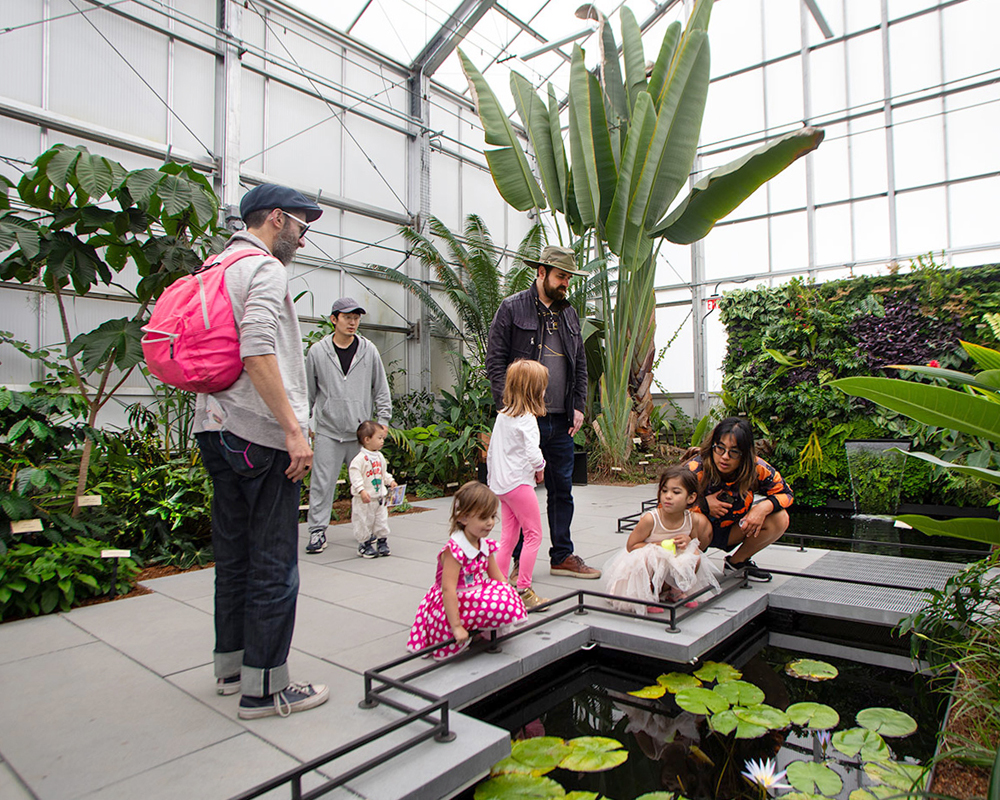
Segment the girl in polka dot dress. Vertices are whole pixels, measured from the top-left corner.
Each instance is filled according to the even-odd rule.
[[[462,651],[469,643],[469,631],[488,631],[523,622],[526,618],[526,611],[517,590],[504,581],[494,558],[498,546],[495,541],[485,538],[495,526],[498,498],[487,486],[471,480],[455,493],[451,515],[451,535],[446,546],[439,553],[435,582],[420,602],[406,648],[414,652],[454,637],[456,643],[434,650],[434,659],[446,658]]]

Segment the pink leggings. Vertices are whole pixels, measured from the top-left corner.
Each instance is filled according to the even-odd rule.
[[[502,507],[502,522],[501,543],[496,555],[496,562],[502,574],[506,576],[509,572],[511,555],[519,539],[519,531],[523,531],[524,541],[520,557],[517,584],[518,590],[530,587],[532,583],[532,574],[542,537],[540,509],[533,487],[523,484],[509,492],[499,495]]]

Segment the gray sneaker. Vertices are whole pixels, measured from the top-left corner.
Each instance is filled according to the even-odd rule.
[[[387,538],[379,538],[376,545],[377,553],[379,557],[386,557],[391,555],[391,552],[387,542]]]
[[[310,535],[309,541],[305,549],[306,554],[318,554],[327,548],[327,540],[324,532],[311,532]]]
[[[376,540],[373,538],[359,544],[358,549],[358,556],[364,558],[377,558],[379,553],[376,547]]]
[[[241,689],[241,674],[224,678],[217,678],[217,693],[224,696],[238,693]]]
[[[254,719],[274,715],[286,717],[293,713],[309,709],[325,703],[330,695],[327,685],[317,684],[292,683],[283,690],[266,697],[256,697],[242,696],[239,704],[238,715],[240,719]]]

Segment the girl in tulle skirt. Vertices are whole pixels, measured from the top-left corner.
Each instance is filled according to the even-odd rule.
[[[642,614],[663,612],[660,608],[646,606],[651,602],[675,601],[708,587],[718,591],[718,568],[702,556],[700,541],[710,541],[712,527],[704,515],[691,513],[690,509],[697,500],[698,480],[691,471],[674,465],[664,471],[658,480],[658,508],[643,515],[629,536],[625,550],[612,557],[603,568],[606,593],[625,598],[631,598],[638,602],[615,600],[609,601],[613,608]],[[689,606],[697,605],[697,601],[690,601]]]

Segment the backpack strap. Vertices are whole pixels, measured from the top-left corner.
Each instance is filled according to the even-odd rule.
[[[221,266],[224,270],[237,261],[250,256],[257,256],[274,257],[265,251],[257,248],[242,248],[229,254],[228,256],[222,257],[224,252],[210,257],[204,263],[194,270],[192,274],[197,274],[216,266]]]

